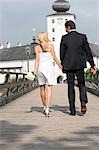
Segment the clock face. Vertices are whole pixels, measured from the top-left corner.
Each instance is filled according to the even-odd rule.
[[[63,18],[58,18],[57,21],[58,24],[62,24],[63,22]]]

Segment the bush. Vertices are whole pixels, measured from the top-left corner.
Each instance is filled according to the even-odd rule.
[[[88,79],[99,79],[99,70],[97,70],[96,74],[94,74],[89,70],[91,69],[87,69],[85,73],[85,78]]]

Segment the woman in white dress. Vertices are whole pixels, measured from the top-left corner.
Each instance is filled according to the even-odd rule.
[[[35,62],[34,73],[37,74],[40,87],[40,94],[43,106],[43,110],[47,117],[48,115],[49,117],[49,107],[51,103],[52,95],[52,86],[56,84],[55,74],[54,67],[54,61],[56,62],[58,66],[62,69],[62,67],[59,60],[58,59],[55,54],[54,48],[52,43],[49,41],[47,33],[43,32],[39,32],[37,36],[39,43],[36,47],[35,45],[35,49],[36,57]]]

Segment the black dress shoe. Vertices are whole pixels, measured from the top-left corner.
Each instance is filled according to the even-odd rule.
[[[70,113],[70,115],[75,116],[77,114],[73,113]]]
[[[81,106],[81,113],[84,114],[85,114],[87,110],[86,105],[87,104],[85,104]]]
[[[74,110],[75,111],[70,111],[70,115],[75,116],[76,115],[76,111]]]
[[[75,116],[76,114],[75,104],[70,104],[70,115]]]

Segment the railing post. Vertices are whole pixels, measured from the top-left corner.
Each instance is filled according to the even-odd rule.
[[[18,74],[16,74],[16,82],[18,79]]]

